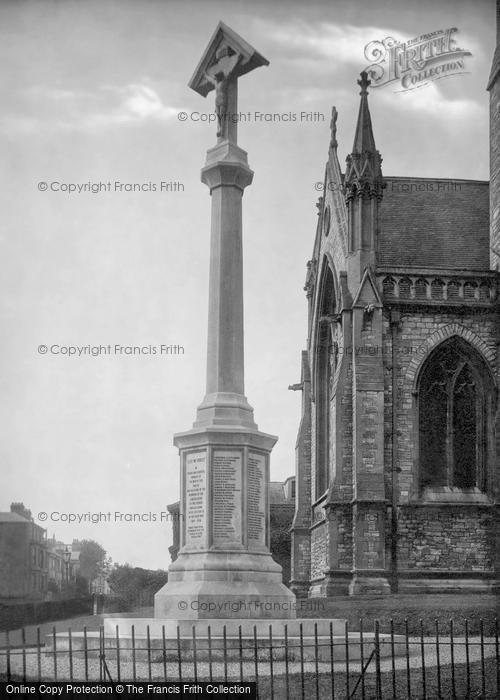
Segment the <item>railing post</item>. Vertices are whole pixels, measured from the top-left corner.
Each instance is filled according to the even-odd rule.
[[[162,654],[164,674],[164,680],[167,681],[167,655],[166,640],[165,625],[162,625]]]
[[[364,651],[364,638],[363,623],[363,619],[360,619],[359,623],[360,625],[360,652],[361,674],[361,682],[362,700],[365,700],[365,674]]]
[[[11,681],[11,669],[10,646],[10,632],[8,629],[6,632],[6,665],[7,681]]]
[[[500,654],[499,633],[499,629],[498,618],[495,618],[495,645],[496,667],[496,675],[497,695],[500,696]]]
[[[24,626],[21,631],[22,654],[22,678],[23,682],[26,682],[26,632]]]
[[[197,647],[196,632],[196,627],[194,624],[192,627],[193,656],[194,683],[198,682]]]
[[[103,668],[104,660],[104,645],[103,632],[103,628],[101,625],[99,628],[99,674],[100,682],[103,682],[104,678]]]
[[[286,697],[288,698],[290,694],[289,687],[289,663],[288,632],[288,627],[285,623],[284,630],[285,657],[285,687]]]
[[[177,627],[176,633],[177,639],[177,647],[178,663],[179,677],[179,681],[182,681],[182,652],[181,645],[180,632],[180,628],[178,624]]]
[[[392,684],[393,700],[397,700],[396,689],[396,678],[395,655],[394,628],[394,621],[391,617],[390,624],[390,628],[391,650],[391,660],[392,680]],[[364,694],[362,699],[364,700]]]
[[[258,651],[257,630],[256,625],[254,625],[253,630],[253,637],[254,659],[255,680],[257,687],[257,695],[258,693],[258,675],[259,677],[258,668]]]
[[[451,664],[452,686],[452,696],[455,700],[456,696],[455,668],[454,640],[454,632],[453,619],[450,619],[450,656]]]
[[[228,681],[228,665],[227,642],[227,636],[226,625],[224,625],[223,628],[223,644],[224,666],[224,682],[227,683]]]
[[[58,680],[57,669],[57,647],[56,628],[54,625],[52,631],[53,650],[53,654],[54,674],[54,680],[56,681]]]
[[[212,647],[211,628],[209,624],[207,629],[208,639],[208,651],[209,673],[209,679],[212,683],[213,679],[213,675],[212,654]]]
[[[243,648],[242,631],[242,627],[240,624],[238,627],[238,633],[239,655],[240,678],[240,683],[243,683],[244,670],[243,661]]]
[[[315,680],[316,696],[316,700],[319,700],[319,660],[318,658],[319,654],[318,637],[317,622],[314,625],[314,634],[315,656]]]
[[[69,659],[69,663],[70,681],[74,681],[73,674],[73,654],[72,635],[71,628],[68,628],[68,643]]]
[[[37,627],[37,663],[38,681],[42,681],[41,674],[41,640],[40,627]]]
[[[350,696],[350,689],[349,666],[349,627],[348,622],[346,619],[344,628],[345,640],[345,657],[346,679],[346,697],[349,698]]]
[[[411,692],[411,679],[410,660],[409,639],[409,635],[408,620],[409,619],[405,618],[405,642],[406,664],[407,686],[407,696],[408,700],[411,700],[412,695]]]
[[[480,622],[480,633],[481,655],[481,682],[482,698],[486,698],[486,689],[485,666],[484,639],[484,629],[483,620],[481,617]]]
[[[382,684],[380,662],[380,646],[379,625],[379,621],[375,619],[375,653],[376,675],[376,700],[382,700]]]
[[[305,696],[304,681],[304,653],[303,626],[301,622],[299,626],[300,640],[300,665],[301,687],[301,696],[302,700],[304,700]]]
[[[83,629],[84,649],[84,661],[85,677],[85,681],[89,681],[88,666],[88,643],[87,628],[85,625]]]
[[[334,649],[333,628],[333,624],[331,621],[329,625],[330,641],[330,660],[331,678],[331,682],[332,698],[334,698],[335,694],[334,666]]]
[[[151,660],[152,662],[151,653],[151,646],[150,627],[148,624],[146,629],[147,633],[147,648],[148,670],[148,677],[151,682],[152,679],[152,671]]]
[[[436,650],[436,661],[437,681],[437,685],[438,699],[441,700],[441,676],[440,653],[439,624],[437,618],[435,621],[435,628]]]
[[[119,631],[119,627],[117,624],[115,627],[116,650],[117,677],[117,681],[120,682],[121,680],[120,653],[120,644]]]
[[[274,698],[274,676],[273,653],[273,643],[272,630],[272,626],[270,623],[269,628],[269,655],[270,677],[270,699],[273,700]]]
[[[467,693],[466,697],[470,697],[470,657],[469,642],[469,638],[468,619],[465,619],[465,644],[466,666],[466,683]]]
[[[422,695],[423,700],[426,700],[427,696],[426,693],[426,678],[425,655],[425,651],[424,628],[423,619],[420,619],[420,638],[421,660],[422,683],[423,689],[423,697]]]
[[[135,629],[135,625],[132,625],[131,629],[132,641],[132,668],[133,680],[135,683],[137,679],[136,674],[136,658]]]

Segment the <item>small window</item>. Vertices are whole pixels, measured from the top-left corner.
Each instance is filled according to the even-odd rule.
[[[326,206],[324,213],[323,224],[323,232],[325,237],[329,236],[331,221],[331,213],[330,206]]]

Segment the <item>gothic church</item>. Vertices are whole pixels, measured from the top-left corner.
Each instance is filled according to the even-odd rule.
[[[335,107],[325,177],[324,195],[318,203],[318,220],[312,258],[307,265],[308,343],[302,354],[302,414],[296,446],[296,510],[292,528],[292,589],[299,596],[402,592],[493,591],[500,584],[499,490],[500,484],[500,414],[498,406],[500,319],[498,292],[500,273],[500,50],[497,46],[489,82],[491,163],[490,182],[383,176],[380,155],[376,148],[368,101],[369,76],[361,73],[359,112],[352,150],[343,173],[337,155]]]

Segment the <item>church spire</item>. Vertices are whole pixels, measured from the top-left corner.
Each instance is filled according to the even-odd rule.
[[[369,108],[367,88],[371,84],[367,74],[364,70],[359,81],[361,99],[352,152],[347,158],[344,182],[344,189],[348,215],[348,280],[354,297],[362,280],[366,267],[376,266],[377,237],[378,233],[378,210],[385,184],[382,176],[381,165],[382,159],[375,145]]]
[[[365,151],[376,151],[375,143],[374,139],[368,102],[368,93],[367,89],[371,82],[368,78],[366,71],[362,71],[361,78],[357,82],[361,89],[360,95],[361,99],[353,147],[351,152],[361,154]]]
[[[361,74],[361,79],[357,81],[361,89],[360,94],[361,98],[352,152],[347,158],[347,165],[345,179],[347,203],[356,195],[374,197],[380,200],[382,196],[383,182],[381,168],[382,159],[376,148],[368,103],[368,93],[367,88],[371,83],[365,70]]]

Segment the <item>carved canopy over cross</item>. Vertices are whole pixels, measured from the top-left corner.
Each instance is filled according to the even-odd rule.
[[[269,61],[258,52],[247,42],[223,22],[219,23],[205,50],[189,83],[189,87],[205,97],[215,86],[207,76],[214,78],[217,73],[227,78],[230,74],[236,79],[260,66],[269,65]]]

